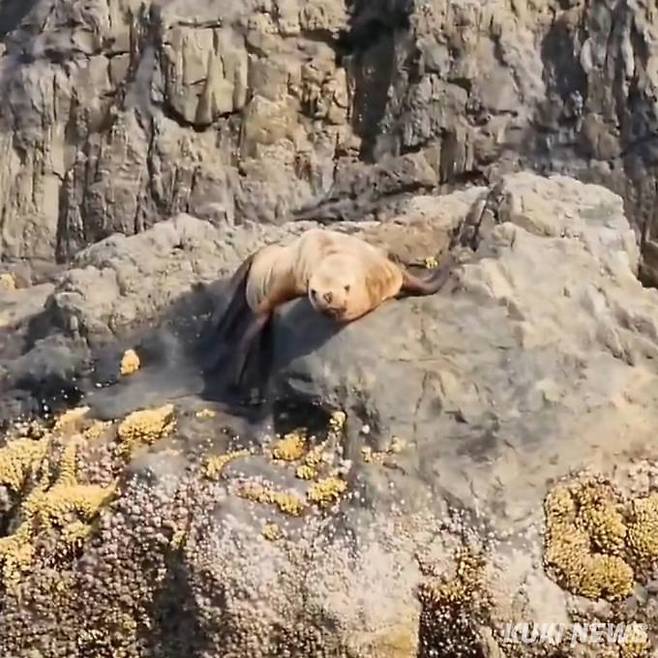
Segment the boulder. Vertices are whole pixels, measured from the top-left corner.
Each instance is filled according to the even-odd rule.
[[[482,213],[478,250],[458,250],[459,262],[448,286],[435,295],[391,301],[339,331],[301,299],[282,306],[274,325],[274,355],[266,400],[259,412],[239,417],[203,392],[197,363],[189,356],[190,334],[174,331],[177,306],[166,311],[167,299],[145,305],[150,290],[163,281],[181,293],[209,275],[209,263],[231,270],[253,245],[292,236],[302,225],[233,228],[231,248],[223,250],[209,238],[218,229],[185,215],[131,238],[110,238],[82,252],[63,283],[87,269],[111,272],[116,284],[97,299],[81,293],[66,307],[55,290],[42,319],[51,333],[39,343],[42,356],[73,342],[94,362],[111,354],[118,371],[122,347],[135,346],[138,364],[95,389],[83,372],[77,409],[57,413],[53,422],[12,423],[0,452],[4,536],[0,540],[0,575],[5,589],[0,640],[3,655],[263,657],[293,655],[365,657],[493,656],[600,655],[600,645],[573,644],[567,633],[556,646],[545,640],[527,643],[504,630],[515,623],[626,622],[635,634],[622,651],[650,651],[658,633],[658,619],[651,595],[656,565],[658,455],[655,446],[658,294],[638,282],[639,252],[620,197],[597,185],[522,172],[504,177],[499,185],[446,196],[413,198],[392,221],[338,225],[419,260],[442,251],[451,230],[473,212]],[[146,327],[117,323],[117,339],[94,333],[117,303],[143,317]],[[77,339],[56,318],[79,317],[89,332]],[[27,373],[36,348],[8,364]]]

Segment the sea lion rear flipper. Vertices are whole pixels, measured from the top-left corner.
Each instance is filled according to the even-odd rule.
[[[234,355],[234,363],[232,367],[232,373],[231,382],[234,387],[239,387],[243,382],[246,368],[251,356],[255,353],[254,346],[257,346],[259,353],[262,346],[260,340],[264,333],[272,316],[270,312],[257,314],[250,322],[241,338]]]
[[[223,360],[225,356],[233,350],[232,339],[234,331],[242,320],[250,314],[250,309],[247,303],[245,292],[247,280],[255,254],[251,254],[241,264],[231,278],[226,288],[223,303],[213,314],[209,322],[205,337],[201,340],[201,348],[204,353],[204,371],[208,373],[214,371]]]
[[[215,332],[229,331],[238,317],[242,315],[243,311],[247,306],[245,293],[247,281],[255,255],[255,253],[247,257],[240,265],[229,281],[226,292],[225,299],[229,301],[222,312],[213,314],[216,325]]]
[[[402,269],[403,281],[400,292],[398,296],[404,296],[408,294],[430,295],[437,292],[445,285],[448,280],[456,262],[454,255],[450,252],[445,260],[428,278],[421,278],[412,274],[405,269]]]

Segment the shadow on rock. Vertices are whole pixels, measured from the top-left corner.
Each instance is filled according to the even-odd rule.
[[[245,380],[239,391],[234,388],[229,378],[237,346],[232,343],[227,345],[216,330],[228,301],[221,292],[212,304],[217,311],[211,314],[192,350],[194,360],[203,380],[202,398],[217,402],[236,412],[254,412],[256,408],[272,401],[270,382],[280,372],[285,370],[292,361],[306,356],[322,346],[340,330],[341,326],[315,312],[306,298],[298,299],[281,306],[259,336],[247,358]],[[239,321],[239,329],[234,335],[240,336],[249,323],[249,317],[242,317]],[[218,364],[218,367],[207,368],[207,364]]]
[[[278,316],[274,323],[271,347],[272,353],[272,359],[269,374],[270,379],[287,370],[292,363],[307,356],[322,347],[342,330],[343,326],[314,311],[307,299],[301,299],[287,305]]]
[[[282,307],[250,358],[247,383],[264,395],[254,402],[248,387],[237,393],[230,388],[228,378],[234,346],[228,345],[226,364],[206,374],[208,363],[215,361],[220,348],[215,339],[216,325],[227,302],[225,295],[227,280],[219,280],[208,286],[202,286],[178,298],[155,326],[144,323],[112,342],[96,343],[85,336],[72,336],[55,312],[49,307],[3,342],[2,412],[0,420],[10,422],[19,417],[29,418],[46,415],[82,403],[90,406],[94,415],[103,421],[120,417],[138,409],[159,405],[174,400],[201,400],[215,403],[230,414],[255,418],[266,412],[269,379],[291,362],[308,354],[322,345],[340,329],[335,324],[314,312],[306,300],[298,300]],[[120,374],[122,357],[127,349],[133,349],[139,357],[140,368],[128,376]]]
[[[171,307],[157,327],[135,332],[127,338],[94,351],[92,370],[86,382],[84,399],[100,419],[115,418],[140,408],[157,405],[176,399],[195,398],[215,403],[228,413],[257,420],[267,413],[271,403],[269,382],[280,372],[286,370],[290,363],[307,355],[323,345],[340,331],[340,326],[314,312],[306,299],[296,300],[281,308],[249,357],[246,384],[242,390],[236,391],[231,388],[228,376],[235,345],[228,345],[225,362],[211,372],[206,372],[208,364],[218,360],[218,351],[226,347],[214,342],[217,323],[222,315],[216,311],[226,306],[225,289],[227,281],[223,280],[183,296]],[[129,348],[136,350],[141,364],[140,369],[128,377],[120,376],[121,355]]]

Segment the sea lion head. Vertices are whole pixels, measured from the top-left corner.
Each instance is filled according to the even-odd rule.
[[[308,287],[308,296],[311,304],[316,311],[333,319],[338,320],[344,319],[349,309],[350,300],[355,291],[358,284],[358,272],[351,264],[340,258],[326,258],[314,270],[309,280]]]

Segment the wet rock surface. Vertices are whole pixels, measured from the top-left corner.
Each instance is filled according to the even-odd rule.
[[[313,222],[219,226],[183,213],[133,237],[112,236],[79,252],[71,267],[25,289],[25,301],[3,332],[1,398],[6,435],[0,450],[0,619],[0,650],[6,656],[236,656],[334,656],[375,657],[600,655],[601,646],[504,643],[504,625],[517,622],[559,623],[580,620],[638,624],[635,642],[609,648],[613,657],[650,655],[658,630],[655,601],[658,458],[655,450],[658,294],[637,281],[640,255],[620,197],[597,185],[523,172],[505,176],[499,184],[441,196],[417,195],[400,204],[399,213],[386,221],[340,222],[336,227],[389,247],[395,257],[417,263],[445,252],[453,229],[468,218],[481,217],[479,248],[457,250],[460,263],[446,288],[435,296],[392,301],[339,331],[301,299],[282,307],[274,324],[273,355],[264,404],[237,416],[201,374],[198,342],[227,276],[251,250],[269,241],[290,239]],[[42,285],[51,287],[38,308]]]

